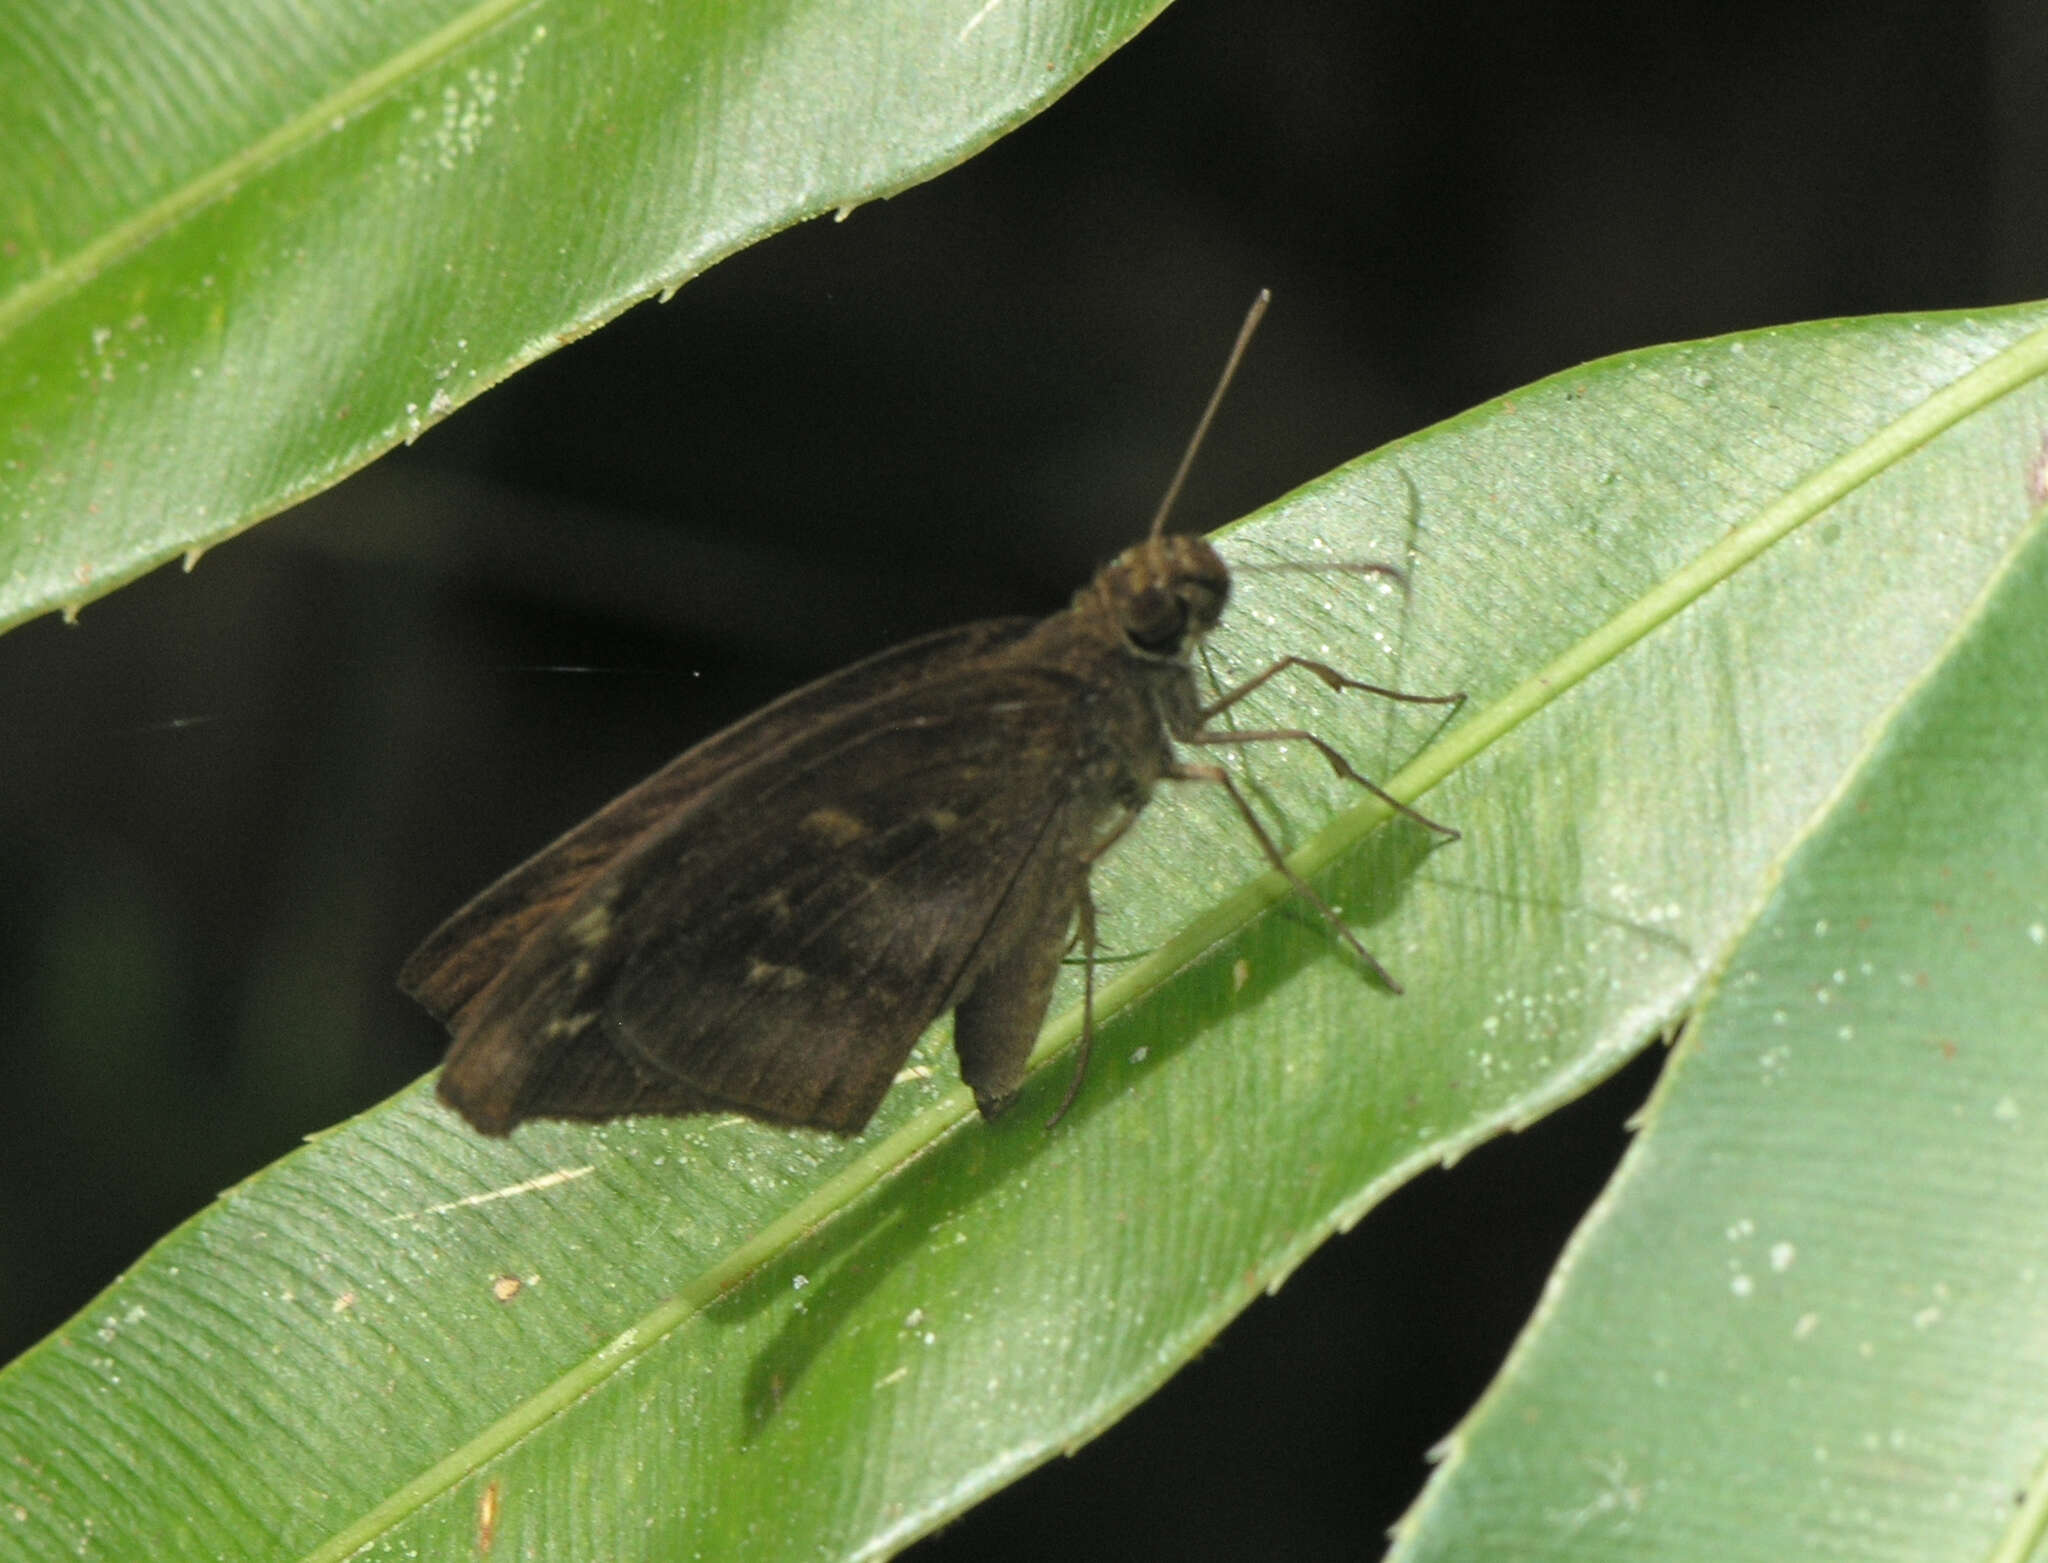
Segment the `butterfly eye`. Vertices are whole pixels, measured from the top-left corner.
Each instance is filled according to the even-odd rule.
[[[1197,638],[1215,627],[1221,616],[1228,592],[1228,577],[1216,580],[1193,578],[1184,583],[1181,592],[1184,619],[1192,620],[1192,625],[1185,632]]]
[[[1127,638],[1140,650],[1157,654],[1176,654],[1180,649],[1187,632],[1187,608],[1177,595],[1162,586],[1148,586],[1129,597],[1125,606],[1123,627]]]

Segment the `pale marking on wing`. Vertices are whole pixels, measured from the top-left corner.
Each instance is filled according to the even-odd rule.
[[[745,981],[751,987],[773,987],[786,992],[802,986],[810,979],[808,973],[798,967],[775,963],[755,957],[750,959]]]
[[[869,826],[842,809],[826,806],[814,810],[802,820],[799,828],[833,846],[845,846],[869,834]]]
[[[610,904],[600,899],[565,925],[565,930],[573,941],[583,949],[593,949],[602,944],[610,935],[612,923]]]
[[[471,1195],[411,1212],[384,1217],[386,1223],[414,1220],[546,1190],[584,1177],[596,1171],[595,1163],[558,1170],[497,1189]]]

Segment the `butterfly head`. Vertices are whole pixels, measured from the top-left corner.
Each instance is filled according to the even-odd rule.
[[[1206,540],[1190,534],[1155,534],[1127,550],[1098,575],[1092,589],[1130,652],[1147,659],[1171,661],[1184,660],[1194,645],[1218,623],[1230,592],[1230,572]]]

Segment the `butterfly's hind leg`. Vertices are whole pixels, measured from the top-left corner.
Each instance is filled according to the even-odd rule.
[[[1059,1105],[1044,1126],[1049,1131],[1064,1118],[1078,1096],[1091,1057],[1094,1034],[1093,986],[1097,943],[1095,906],[1085,878],[1075,920],[1074,942],[1082,947],[1084,972],[1082,1026],[1071,1079]]]

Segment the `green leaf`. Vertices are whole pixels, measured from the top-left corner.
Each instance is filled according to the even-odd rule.
[[[335,481],[538,357],[769,232],[902,189],[956,163],[1048,104],[1163,7],[1164,0],[837,0],[607,6],[437,0],[402,6],[306,6],[257,0],[144,8],[0,1],[0,626],[82,603],[166,560],[201,549]]]
[[[1769,899],[1788,860],[1832,831],[1857,832],[1862,784],[1893,750],[1942,736],[1914,715],[1952,678],[2023,698],[2035,618],[2048,307],[1816,325],[1662,349],[1574,370],[1352,464],[1226,535],[1236,562],[1391,559],[1407,564],[1408,591],[1360,575],[1247,572],[1215,649],[1226,678],[1292,650],[1414,689],[1469,688],[1475,705],[1395,781],[1466,833],[1434,851],[1301,747],[1246,756],[1275,831],[1350,916],[1408,993],[1377,989],[1274,875],[1212,788],[1164,793],[1102,867],[1104,940],[1140,956],[1102,985],[1095,1065],[1073,1113],[1042,1129],[1066,1082],[1063,1057],[992,1127],[973,1116],[943,1052],[943,1025],[866,1136],[849,1145],[731,1120],[532,1126],[486,1142],[435,1105],[423,1083],[244,1183],[162,1243],[67,1328],[0,1373],[0,1525],[23,1558],[881,1555],[1035,1463],[1084,1440],[1179,1366],[1331,1232],[1403,1179],[1580,1092],[1701,1001],[1718,971],[1733,998],[1804,979],[1840,989],[1860,1036],[1883,1038],[1899,970],[1998,1013],[2013,1031],[1980,1066],[1925,1047],[1798,1037],[1781,1066],[1728,1047],[1742,1094],[1721,1093],[1687,1137],[1742,1197],[1706,1199],[1703,1173],[1651,1235],[1707,1227],[1713,1255],[1674,1272],[1661,1251],[1631,1283],[1653,1297],[1714,1285],[1701,1330],[1760,1314],[1784,1282],[1820,1274],[1835,1249],[1870,1306],[1942,1313],[1961,1335],[1992,1278],[2032,1274],[2022,1247],[1944,1250],[1940,1269],[1853,1214],[1859,1185],[1887,1157],[1889,1177],[1953,1230],[1989,1197],[1908,1149],[1912,1125],[1954,1107],[1989,1139],[2013,1232],[2045,1229],[2020,1152],[2037,1104],[2019,1081],[1984,1081],[2039,1031],[2039,859],[1966,833],[2001,816],[1967,807],[2039,772],[2041,725],[1971,751],[1968,784],[1876,803],[1898,821],[1864,848],[1909,885],[1906,821],[1955,820],[1940,907],[1899,924],[1916,961],[1867,946],[1874,977],[1779,918]],[[1422,1527],[1527,1537],[1618,1526],[1628,1548],[1638,1446],[1601,1465],[1608,1423],[1577,1444],[1490,1401]],[[1858,1329],[1800,1384],[1805,1397],[1865,1411],[1881,1446],[1837,1445],[1860,1472],[1898,1470],[1906,1443],[2008,1484],[2031,1423],[1995,1449],[1958,1420],[1978,1400],[2012,1403],[2011,1356],[1973,1355],[1934,1392]],[[1697,1343],[1719,1376],[1658,1399],[1654,1359],[1600,1343],[1644,1327],[1642,1298],[1593,1297],[1569,1384],[1592,1377],[1649,1420],[1664,1461],[1763,1444],[1785,1407],[1745,1379],[1746,1358]],[[1245,705],[1243,726],[1300,723],[1367,763],[1416,752],[1431,716],[1284,677]],[[1808,1222],[1780,1221],[1779,1167],[1810,1132],[1837,1156],[1833,1205]],[[1994,943],[2030,987],[1979,978],[1966,964],[1971,939]],[[1543,1491],[1478,1486],[1486,1469],[1542,1469]],[[1754,1280],[1746,1317],[1728,1296],[1730,1259]],[[1857,1110],[1823,1086],[1871,1069]],[[1047,1031],[1048,1057],[1076,1035],[1069,1005]],[[1543,1348],[1531,1347],[1510,1379],[1518,1393]]]
[[[1870,729],[1831,797],[1758,889],[1769,893],[1717,957],[1716,990],[1674,1058],[1623,1169],[1560,1263],[1549,1302],[1480,1406],[1446,1444],[1446,1464],[1403,1529],[1397,1559],[1702,1558],[2018,1559],[2037,1555],[2048,1524],[2042,1313],[2048,1286],[2048,837],[2042,806],[2048,715],[2037,688],[2048,659],[2048,534],[2039,523],[2048,452],[2037,387],[1897,474],[1907,527],[1886,544],[1845,520],[1833,548],[1856,551],[1899,583],[1949,570],[1972,511],[2035,509],[2023,543],[1962,617],[1908,625],[1924,604],[1879,591],[1846,607],[1878,632],[1955,636]],[[1775,767],[1849,678],[1862,647],[1850,633],[1807,668],[1811,701],[1748,764]],[[1826,616],[1815,627],[1832,637],[1849,625]]]

